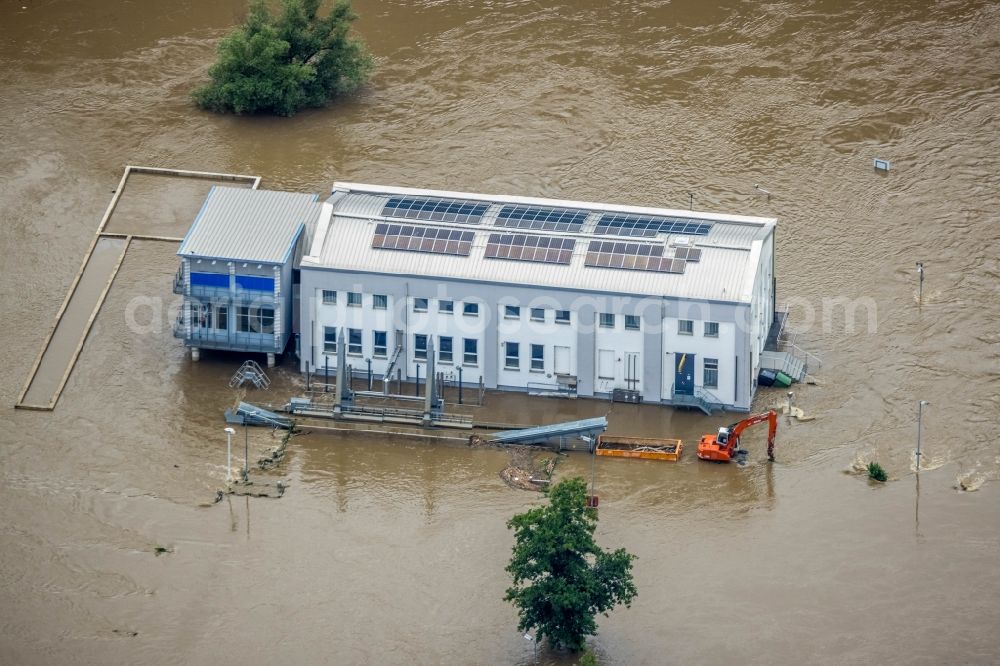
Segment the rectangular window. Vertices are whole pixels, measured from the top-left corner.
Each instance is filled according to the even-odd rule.
[[[216,328],[220,330],[228,330],[228,306],[224,305],[216,306],[216,316],[215,320]]]
[[[358,292],[348,292],[347,305],[351,307],[362,307],[362,294]]]
[[[250,324],[249,307],[243,306],[239,306],[237,309],[237,315],[236,330],[239,332],[251,332]]]
[[[347,351],[349,354],[362,355],[362,333],[361,329],[356,329],[350,328],[348,331],[349,338]]]
[[[555,323],[568,324],[570,323],[570,311],[566,310],[555,310]]]
[[[450,314],[454,312],[454,301],[450,300],[439,300],[438,305],[438,309],[439,313]]]
[[[531,344],[531,371],[544,371],[544,345],[540,344]]]
[[[452,363],[453,359],[453,338],[448,336],[439,336],[439,361],[445,363]]]
[[[334,327],[324,327],[324,353],[335,354],[337,351],[337,329]]]
[[[605,328],[615,328],[615,315],[610,313],[600,313],[599,318],[599,323],[600,327]]]
[[[254,333],[273,334],[274,312],[273,308],[264,308],[240,306],[237,311],[237,332]]]
[[[337,304],[337,291],[333,290],[322,290],[322,304]]]
[[[376,294],[372,296],[373,302],[373,309],[383,310],[387,310],[387,295]]]
[[[515,342],[505,342],[505,369],[519,369],[519,343]]]
[[[200,328],[213,328],[213,312],[211,304],[207,303],[202,303],[197,306],[195,325]]]
[[[464,339],[464,350],[463,363],[469,365],[478,365],[478,339]]]
[[[625,330],[640,330],[640,317],[633,315],[625,315]]]
[[[423,334],[414,334],[414,359],[425,360],[427,359],[427,335]]]
[[[678,335],[693,335],[693,320],[678,320]]]
[[[545,318],[545,312],[544,308],[531,308],[530,315],[530,319],[533,321],[544,322]]]
[[[520,318],[520,306],[506,305],[504,309],[504,314],[505,318]]]
[[[413,298],[413,312],[427,312],[428,308],[428,298]]]
[[[718,359],[708,358],[704,358],[704,369],[703,386],[706,388],[718,388]]]
[[[387,335],[386,331],[381,331],[375,330],[373,333],[373,356],[377,358],[385,358],[387,355]]]
[[[704,337],[719,337],[719,322],[704,322]]]
[[[479,304],[474,302],[464,302],[463,305],[463,314],[469,316],[478,316],[479,312]]]

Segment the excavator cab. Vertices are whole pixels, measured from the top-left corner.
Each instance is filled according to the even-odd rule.
[[[728,443],[730,432],[730,427],[719,427],[718,433],[716,437],[716,441],[720,446],[724,446]]]
[[[767,453],[769,460],[774,461],[773,451],[777,425],[777,416],[774,409],[764,413],[751,416],[735,424],[729,426],[719,427],[717,435],[706,434],[700,440],[697,451],[698,457],[703,460],[723,462],[729,462],[744,452],[739,449],[740,437],[747,428],[757,424],[767,422],[769,426],[767,445]]]

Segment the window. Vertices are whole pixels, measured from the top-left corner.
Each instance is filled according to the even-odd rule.
[[[387,295],[382,295],[376,294],[372,296],[373,300],[373,309],[387,310]]]
[[[450,300],[439,300],[438,305],[438,309],[439,313],[450,314],[454,312],[454,301]]]
[[[337,329],[334,327],[324,327],[324,353],[328,353],[335,354],[337,351]]]
[[[362,294],[357,292],[348,292],[347,297],[347,305],[350,307],[361,307],[362,303]]]
[[[362,355],[362,333],[361,329],[356,329],[350,328],[348,332],[349,339],[347,352],[351,354]]]
[[[197,310],[195,314],[195,325],[200,328],[213,328],[212,323],[212,306],[207,303],[202,303],[197,306]]]
[[[633,315],[625,315],[625,330],[640,330],[640,317]]]
[[[463,305],[463,314],[469,316],[478,316],[479,312],[479,304],[474,302],[464,302]]]
[[[693,335],[693,320],[678,320],[678,335]]]
[[[568,324],[570,323],[570,311],[566,310],[555,310],[555,323]]]
[[[215,319],[215,328],[221,330],[228,330],[228,305],[218,305],[215,309],[216,316]]]
[[[478,339],[464,339],[464,352],[463,363],[470,365],[477,365],[478,361]]]
[[[414,334],[414,359],[425,360],[427,359],[427,335],[423,334]]]
[[[383,358],[387,356],[387,335],[386,331],[373,331],[373,357]]]
[[[615,315],[610,313],[600,313],[599,319],[599,323],[600,327],[605,328],[615,328]]]
[[[273,334],[274,314],[273,308],[263,308],[240,306],[237,311],[237,332],[254,333]]]
[[[704,322],[704,337],[719,337],[719,322]]]
[[[445,363],[451,363],[453,360],[453,338],[449,336],[439,336],[439,361]]]
[[[544,345],[540,344],[531,344],[531,371],[544,371]]]
[[[718,388],[718,359],[710,358],[704,358],[704,369],[703,386],[706,388]]]
[[[428,308],[428,298],[414,298],[413,303],[413,312],[427,312]]]
[[[507,305],[504,310],[504,314],[505,318],[520,318],[520,306]]]
[[[505,369],[519,369],[519,343],[515,342],[505,342]]]
[[[337,292],[333,290],[322,290],[322,304],[337,304]]]
[[[532,321],[539,321],[544,322],[545,318],[545,312],[544,308],[531,308],[530,317]]]

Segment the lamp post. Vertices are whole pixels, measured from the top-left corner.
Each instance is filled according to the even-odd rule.
[[[916,262],[916,267],[918,274],[919,278],[918,295],[918,304],[922,304],[922,288],[924,280],[924,271],[923,262]]]
[[[533,650],[533,661],[536,665],[538,663],[537,652],[537,641],[535,637],[528,633],[524,634],[524,639],[528,641],[532,644]]]
[[[922,415],[923,408],[931,403],[925,400],[920,400],[918,404],[918,421],[917,438],[916,461],[916,471],[918,474],[920,470],[921,456]]]
[[[227,482],[232,482],[232,476],[231,472],[232,468],[231,460],[232,456],[231,449],[231,443],[232,437],[235,433],[235,430],[231,427],[226,427],[224,431],[227,435]]]
[[[249,478],[249,466],[248,443],[248,418],[256,416],[257,412],[255,410],[250,412],[244,419],[245,445],[245,465],[243,473],[243,478],[244,482],[248,482]]]

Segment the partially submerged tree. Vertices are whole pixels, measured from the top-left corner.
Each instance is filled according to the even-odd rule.
[[[361,41],[348,35],[350,26],[357,17],[351,7],[350,0],[338,0],[325,18],[317,14],[322,0],[282,0],[281,12],[272,16],[264,0],[252,0],[245,22],[223,39],[218,48],[219,59],[209,71],[211,83],[194,91],[193,98],[198,105],[208,110],[241,114],[268,113],[289,116],[302,108],[322,106],[335,96],[355,90],[366,80],[374,66],[372,58]]]
[[[555,483],[548,492],[549,504],[514,516],[506,525],[516,533],[512,559],[506,568],[514,583],[506,592],[505,600],[513,602],[519,612],[519,631],[537,630],[536,640],[547,639],[553,646],[578,650],[584,647],[586,636],[596,634],[596,613],[606,614],[618,604],[629,605],[637,593],[631,571],[634,556],[622,548],[607,552],[598,546],[593,537],[597,522],[597,511],[586,507],[587,484],[581,477]]]

